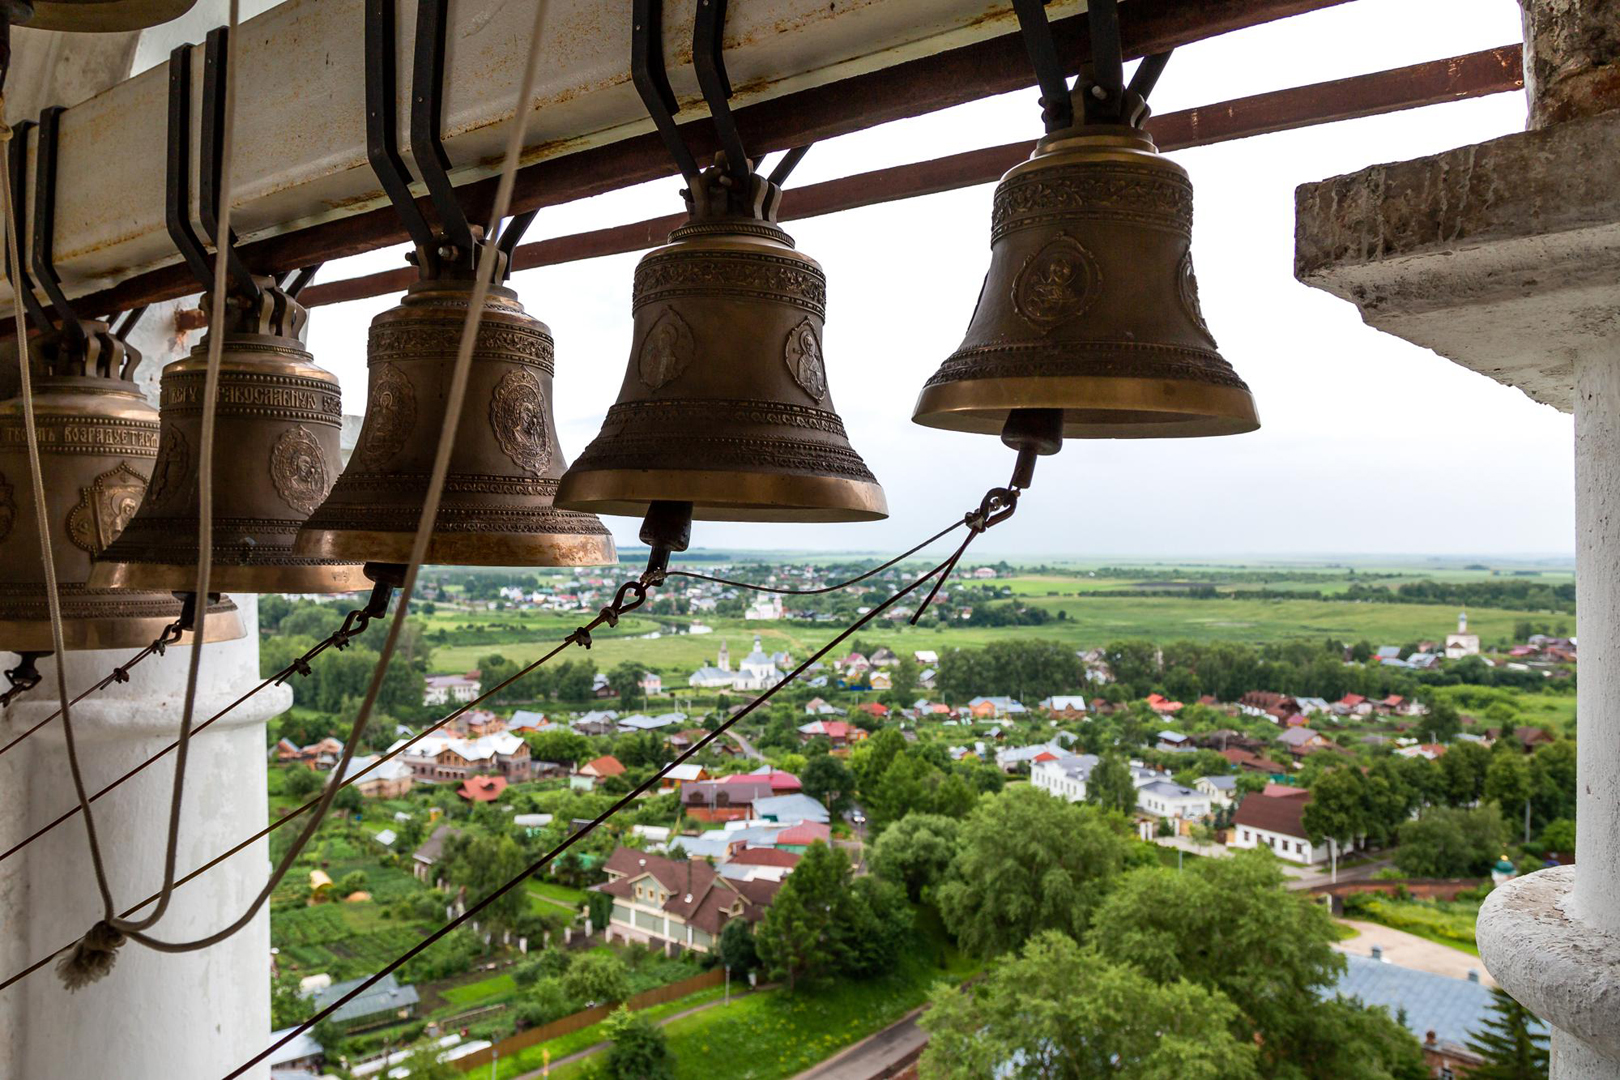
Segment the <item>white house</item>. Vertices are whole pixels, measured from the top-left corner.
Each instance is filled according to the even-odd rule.
[[[1231,805],[1236,792],[1236,775],[1213,775],[1197,778],[1193,788],[1209,797],[1213,806],[1224,807]]]
[[[1166,780],[1156,780],[1137,787],[1137,805],[1141,811],[1157,816],[1186,820],[1202,818],[1210,813],[1211,805],[1209,796]]]
[[[1296,863],[1311,865],[1327,861],[1330,853],[1326,843],[1312,845],[1302,822],[1303,813],[1310,800],[1309,791],[1295,789],[1293,793],[1269,794],[1258,792],[1247,795],[1238,807],[1228,842],[1229,846],[1241,848],[1267,847],[1280,857]]]
[[[761,597],[746,607],[744,615],[745,620],[762,620],[769,621],[782,619],[785,615],[781,596],[772,594]]]
[[[1071,802],[1083,802],[1087,796],[1087,784],[1089,777],[1099,760],[1097,756],[1089,754],[1044,758],[1034,762],[1030,769],[1030,780],[1032,785],[1053,795]]]
[[[763,652],[760,638],[756,637],[752,651],[740,662],[732,683],[733,687],[740,690],[762,690],[780,680],[782,676],[772,657]]]
[[[478,671],[464,674],[439,674],[427,675],[425,679],[423,705],[429,706],[468,702],[477,698],[482,690]]]

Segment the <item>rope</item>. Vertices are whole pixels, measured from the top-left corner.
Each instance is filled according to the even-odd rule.
[[[129,671],[152,654],[163,655],[167,645],[177,640],[179,633],[179,624],[171,624],[159,638],[136,654],[123,664],[115,668],[104,678],[76,696],[69,702],[69,706],[78,704],[86,698],[114,683],[120,683],[129,681]],[[61,709],[57,710],[0,747],[1,756],[61,715]]]
[[[181,771],[189,735],[190,698],[196,678],[195,655],[188,685],[188,705],[179,748],[163,888],[153,913],[131,924],[116,917],[104,887],[108,922],[130,939],[160,952],[179,953],[204,949],[233,935],[253,920],[323,822],[367,726],[402,631],[419,570],[426,556],[454,448],[483,306],[503,254],[493,240],[510,204],[530,106],[538,79],[538,45],[546,7],[536,3],[530,48],[486,236],[489,240],[480,246],[471,296],[450,384],[445,395],[445,416],[419,522],[401,586],[401,594],[361,706],[334,771],[309,820],[246,911],[232,923],[214,933],[186,942],[163,942],[144,933],[162,915],[173,887],[178,821],[183,782]],[[221,155],[222,169],[228,178],[235,64],[228,64],[226,91],[226,121]],[[220,221],[220,252],[228,239],[228,191],[223,191]],[[237,0],[232,0],[229,49],[235,54]],[[206,544],[199,560],[199,591],[207,586]],[[208,458],[211,414],[205,410],[202,453]],[[216,293],[223,304],[223,268],[216,270]],[[216,376],[217,349],[210,352],[210,380]],[[73,974],[92,979],[106,973],[74,970]],[[211,392],[205,400],[205,409],[212,400]]]
[[[643,589],[636,603],[622,604],[618,599],[585,626],[580,627],[544,655],[468,702],[350,776],[339,785],[339,789],[359,782],[365,775],[403,753],[420,741],[543,665],[570,646],[577,644],[589,647],[590,631],[603,623],[616,624],[618,616],[639,606],[646,595]],[[291,810],[276,821],[181,877],[175,883],[176,888],[193,880],[234,856],[319,804],[319,796]],[[48,964],[52,958],[75,947],[75,943],[69,943],[0,982],[2,991]],[[1,861],[76,812],[69,812],[0,857]],[[130,907],[122,914],[127,917],[156,899],[156,893]],[[621,598],[626,590],[635,591],[634,582],[621,588]],[[280,674],[290,673],[297,665],[296,661]],[[278,678],[273,676],[260,685],[260,689]],[[199,733],[207,724],[198,726]]]
[[[965,520],[954,522],[905,552],[846,581],[813,589],[799,590],[767,586],[679,570],[666,571],[664,577],[683,577],[698,580],[702,580],[763,593],[805,596],[819,595],[837,591],[865,580],[904,561],[925,547],[965,524]]]
[[[670,772],[726,733],[733,725],[771,699],[777,693],[856,632],[952,564],[960,552],[950,560],[941,563],[857,619],[788,674],[653,775],[524,870],[389,963],[385,967],[300,1024],[258,1054],[226,1075],[222,1080],[234,1080],[267,1058],[270,1054],[327,1017],[469,920],[576,844],[667,777]],[[986,520],[984,528],[1007,518],[1016,504],[1016,494],[1001,516]]]
[[[31,489],[34,500],[53,649],[56,656],[55,673],[64,737],[72,781],[81,809],[89,806],[86,790],[76,751],[65,673],[65,650],[61,607],[49,527],[33,397],[32,364],[21,302],[22,288],[19,282],[21,267],[16,209],[12,203],[9,183],[0,185],[0,209],[3,207],[14,323],[19,352],[20,384]],[[86,833],[104,909],[111,913],[111,893],[102,864],[98,839],[93,821],[86,814]],[[6,142],[11,138],[11,129],[0,123]],[[4,96],[0,93],[0,111],[4,106]]]

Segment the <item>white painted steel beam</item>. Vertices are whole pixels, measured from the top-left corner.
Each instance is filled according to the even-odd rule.
[[[365,159],[362,0],[290,0],[242,24],[240,31],[232,222],[246,242],[376,207],[386,201]],[[68,110],[61,118],[55,247],[58,268],[70,296],[83,295],[178,259],[164,225],[167,70],[166,62]],[[730,0],[726,26],[726,60],[739,107],[1009,33],[1016,23],[1006,0]],[[548,7],[541,43],[541,82],[529,117],[524,164],[641,134],[652,129],[630,80],[630,0],[544,0]],[[445,141],[458,185],[496,172],[526,55],[534,9],[504,0],[455,0],[450,7],[444,100]],[[691,62],[691,29],[696,0],[666,0],[664,50],[683,119],[705,113]],[[408,83],[417,4],[400,0],[397,68]],[[400,86],[400,146],[408,149],[409,86]],[[193,110],[198,112],[203,59],[200,47],[193,54]],[[1084,9],[1080,0],[1061,0],[1048,10],[1052,19]]]

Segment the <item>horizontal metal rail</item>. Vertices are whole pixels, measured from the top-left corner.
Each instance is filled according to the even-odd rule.
[[[977,5],[982,17],[937,39],[969,42],[929,53],[916,41],[906,50],[871,50],[854,60],[795,79],[745,66],[751,45],[761,51],[752,64],[766,64],[784,48],[761,29],[727,56],[738,57],[732,76],[738,86],[736,118],[741,137],[757,153],[768,153],[1030,86],[1033,80],[1024,47],[1014,29],[1010,5],[991,0]],[[397,214],[383,205],[375,180],[348,179],[342,191],[329,176],[292,187],[270,185],[257,203],[238,204],[234,219],[243,222],[242,258],[258,273],[276,273],[405,241]],[[538,159],[520,171],[511,208],[521,211],[559,204],[669,175],[671,166],[658,138],[644,119],[599,127],[593,135],[551,130],[572,102],[538,107],[531,125],[544,141],[529,153]],[[1131,0],[1120,9],[1126,57],[1142,56],[1233,31],[1347,2],[1343,0]],[[106,288],[91,288],[90,255],[69,249],[59,253],[68,292],[86,312],[107,313],[192,293],[196,286],[178,263],[156,267],[137,259],[122,262],[127,276]],[[475,163],[478,144],[453,100],[447,100],[446,147],[462,164],[459,192],[473,221],[485,218],[495,185]],[[325,102],[324,122],[299,111],[303,129],[291,133],[294,142],[327,137],[315,128],[353,129],[353,147],[336,147],[356,162],[344,175],[363,176],[364,150],[359,106],[348,109],[346,93]],[[1071,75],[1090,57],[1085,17],[1072,15],[1053,21],[1059,51]],[[942,0],[884,0],[884,4],[840,5],[837,11],[860,10],[864,17],[895,19],[903,8],[915,17],[964,6]],[[678,86],[689,121],[681,130],[695,153],[712,153],[715,138],[700,101]],[[626,47],[623,71],[603,60],[591,101],[631,93]],[[320,12],[353,6],[351,0],[293,1],[261,15],[312,18]],[[114,172],[139,191],[142,147],[104,146],[119,165]],[[64,115],[64,167],[85,150],[76,140],[75,112],[124,92],[127,83]],[[581,48],[601,50],[603,41],[619,40],[600,19]],[[477,134],[493,138],[505,117],[480,115]],[[688,55],[672,47],[671,55],[686,57],[671,79],[695,85]],[[454,77],[465,45],[453,27],[449,70]],[[294,231],[275,231],[281,222],[305,221],[319,212],[328,218]],[[266,177],[238,176],[238,189],[266,188]],[[341,70],[339,51],[350,48],[346,38],[331,45],[330,67]],[[286,110],[306,109],[306,101],[274,95]],[[284,55],[273,59],[284,80],[295,60]],[[360,64],[356,55],[351,78],[358,96]],[[604,10],[596,0],[567,10]],[[76,220],[72,205],[64,204],[64,221]],[[752,5],[737,3],[739,16]]]
[[[1183,149],[1344,120],[1381,114],[1523,89],[1522,46],[1515,44],[1441,60],[1277,91],[1153,117],[1146,125],[1163,151]],[[795,220],[992,182],[1029,155],[1034,142],[1018,142],[974,150],[918,163],[882,169],[794,189],[782,204],[781,220]],[[647,249],[665,242],[668,232],[685,221],[685,214],[676,214],[534,242],[516,248],[513,267],[519,270]],[[310,286],[300,296],[306,307],[331,304],[401,291],[417,279],[414,269],[404,268]]]

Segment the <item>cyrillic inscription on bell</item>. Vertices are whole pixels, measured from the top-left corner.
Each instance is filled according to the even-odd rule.
[[[306,312],[268,282],[254,307],[234,308],[224,331],[216,408],[211,589],[235,592],[345,592],[367,587],[358,564],[300,555],[293,550],[298,528],[328,494],[340,470],[341,397],[337,378],[315,364],[301,342]],[[139,511],[99,559],[91,580],[102,587],[189,590],[196,582],[201,425],[207,374],[208,340],[204,336],[187,357],[164,368],[161,383],[161,437],[150,485]]]
[[[456,440],[427,558],[430,562],[470,565],[590,566],[616,562],[612,536],[595,516],[561,510],[552,504],[565,463],[556,435],[551,403],[554,348],[548,327],[525,313],[511,289],[492,287],[481,318]],[[361,435],[349,467],[300,534],[299,551],[331,557],[386,563],[406,563],[417,530],[445,412],[445,403],[472,289],[468,281],[430,279],[412,286],[401,305],[376,317],[368,341],[369,399]]]
[[[1150,135],[1131,125],[1079,124],[1043,137],[1032,156],[1005,174],[994,196],[990,266],[965,340],[926,384],[918,399],[913,420],[929,427],[997,434],[1013,409],[1062,409],[1065,437],[1120,438],[1225,435],[1255,430],[1259,422],[1248,387],[1219,354],[1201,314],[1191,255],[1192,189],[1184,169],[1158,154]]]
[[[772,219],[780,190],[759,175],[749,174],[757,197],[735,200],[731,211],[707,216],[701,211],[670,235],[670,243],[643,257],[634,280],[634,330],[628,367],[617,402],[609,410],[600,433],[563,477],[558,504],[615,515],[641,516],[655,500],[690,503],[696,519],[756,521],[847,521],[880,519],[888,514],[883,492],[854,448],[830,399],[822,343],[827,284],[822,271]]]
[[[100,371],[89,374],[55,374],[57,366],[80,371],[83,366],[54,363],[49,345],[37,338],[31,349],[38,359],[43,352],[45,372],[34,378],[34,407],[46,504],[47,536],[55,565],[66,649],[141,648],[181,616],[182,604],[167,591],[127,591],[90,587],[92,559],[120,534],[146,495],[159,441],[158,416],[130,379],[140,355],[110,334],[105,324],[87,323],[101,353]],[[0,652],[50,652],[53,647],[37,513],[30,473],[21,397],[0,402]],[[243,635],[234,605],[225,599],[211,606],[205,630],[209,641],[229,640]],[[0,363],[17,363],[14,355],[0,358]]]

